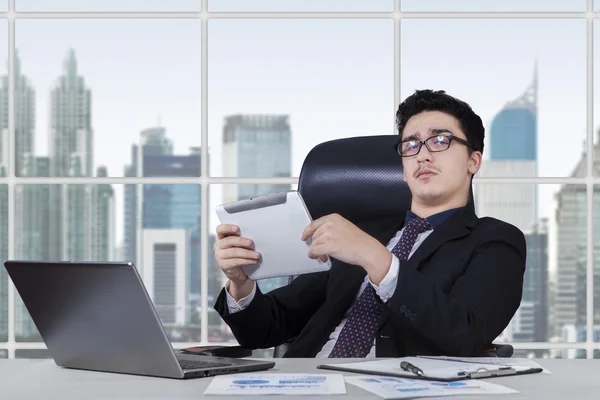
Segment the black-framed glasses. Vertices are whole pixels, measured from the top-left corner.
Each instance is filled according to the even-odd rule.
[[[407,157],[416,156],[420,151],[422,146],[425,145],[430,152],[440,152],[448,150],[452,141],[456,141],[472,149],[473,149],[472,145],[467,141],[453,135],[435,135],[423,140],[409,139],[401,142],[396,145],[396,150],[400,156]]]

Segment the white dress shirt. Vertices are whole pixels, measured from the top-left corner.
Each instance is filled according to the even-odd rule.
[[[384,303],[390,299],[396,290],[398,275],[400,267],[400,260],[393,254],[391,264],[388,272],[378,286],[371,282],[368,275],[366,275],[364,281],[355,297],[354,302],[355,302],[367,285],[371,284],[377,294]],[[352,305],[347,311],[343,319],[330,335],[328,340],[316,356],[318,358],[328,358],[346,321],[353,307]],[[226,293],[228,309],[230,314],[240,311],[248,307],[255,295],[256,291],[256,282],[252,291],[248,296],[237,301],[229,294],[229,280],[226,284]],[[409,259],[421,244],[434,230],[428,230],[418,235],[409,255]],[[405,228],[399,230],[386,246],[390,252],[398,242]],[[375,340],[372,347],[366,358],[375,358]]]

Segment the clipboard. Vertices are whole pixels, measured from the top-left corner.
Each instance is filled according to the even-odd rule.
[[[433,381],[450,382],[471,379],[493,378],[507,376],[513,376],[540,373],[544,370],[540,368],[495,365],[491,364],[473,364],[443,360],[427,360],[422,358],[412,357],[404,357],[402,358],[386,359],[374,361],[365,361],[341,364],[332,364],[318,365],[317,368],[321,369],[372,375],[386,376]],[[400,369],[400,365],[403,360],[422,369],[423,375],[418,375],[409,371]]]

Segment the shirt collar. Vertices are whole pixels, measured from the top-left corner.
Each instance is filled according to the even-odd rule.
[[[465,207],[459,207],[452,209],[446,210],[432,215],[426,218],[426,219],[434,230],[438,227],[451,215],[458,210]],[[408,210],[406,214],[404,226],[412,219],[419,218],[416,214],[409,210]]]

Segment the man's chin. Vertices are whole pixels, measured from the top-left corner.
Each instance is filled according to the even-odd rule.
[[[433,205],[439,203],[439,201],[443,198],[443,194],[441,192],[435,191],[424,191],[419,193],[414,197],[417,197],[420,202],[424,204],[429,204]]]

